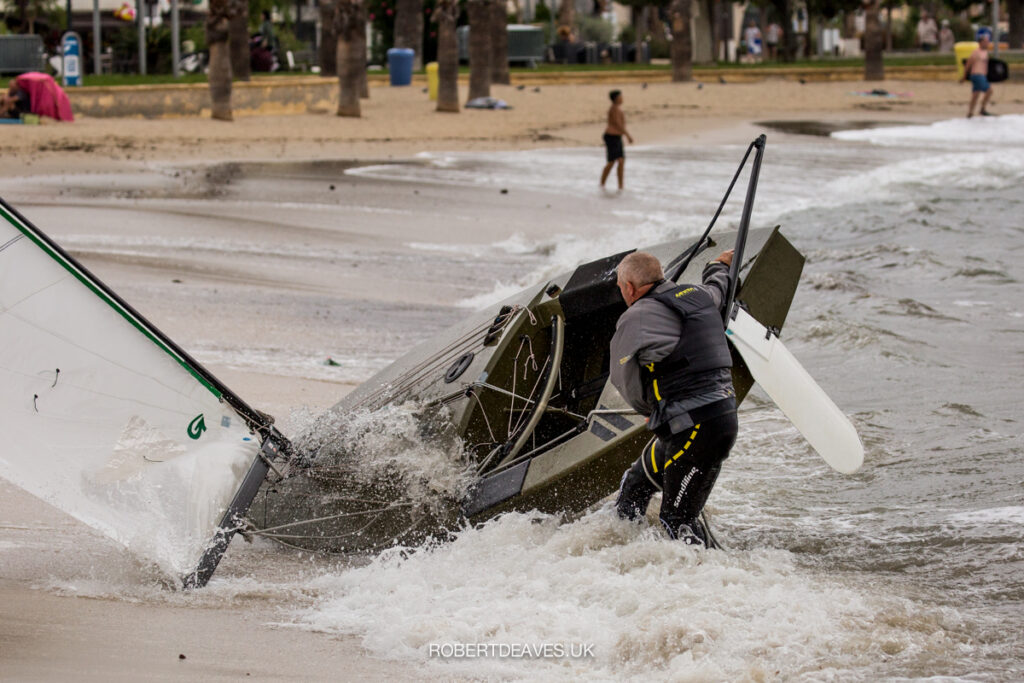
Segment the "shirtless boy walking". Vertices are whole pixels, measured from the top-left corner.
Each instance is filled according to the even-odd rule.
[[[601,187],[603,188],[613,166],[618,163],[617,173],[618,187],[621,191],[624,186],[624,147],[622,139],[624,135],[629,142],[633,144],[633,139],[626,129],[624,113],[621,108],[623,97],[620,90],[614,90],[609,93],[612,104],[608,112],[608,121],[603,138],[607,150],[606,163],[601,176]]]
[[[984,93],[981,103],[980,116],[991,116],[986,107],[993,93],[993,90],[987,78],[989,62],[989,49],[992,43],[988,33],[982,33],[979,37],[979,48],[973,51],[966,63],[964,70],[964,76],[961,82],[971,80],[972,89],[967,118],[971,118],[980,95]]]

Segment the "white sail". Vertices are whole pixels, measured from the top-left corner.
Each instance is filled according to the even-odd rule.
[[[0,475],[67,513],[105,533],[167,573],[180,578],[197,569],[261,447],[261,439],[225,400],[221,389],[151,326],[26,221],[0,202],[0,380]]]

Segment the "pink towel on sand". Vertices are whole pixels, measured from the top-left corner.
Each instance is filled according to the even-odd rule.
[[[16,77],[17,86],[29,94],[32,113],[53,118],[58,120],[72,122],[74,118],[68,97],[61,87],[47,74],[36,72],[29,72]]]

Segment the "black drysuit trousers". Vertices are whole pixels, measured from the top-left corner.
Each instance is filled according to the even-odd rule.
[[[616,505],[619,515],[630,520],[643,516],[653,495],[660,490],[663,496],[659,516],[662,523],[673,538],[678,538],[680,526],[685,524],[693,528],[710,494],[723,463],[735,442],[738,429],[737,413],[731,412],[709,419],[667,439],[657,439],[645,446],[644,451],[623,476]]]

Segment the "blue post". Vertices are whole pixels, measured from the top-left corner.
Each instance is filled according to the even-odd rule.
[[[62,54],[62,68],[63,86],[68,87],[82,86],[81,52],[82,41],[79,35],[72,31],[68,31],[61,38]]]

